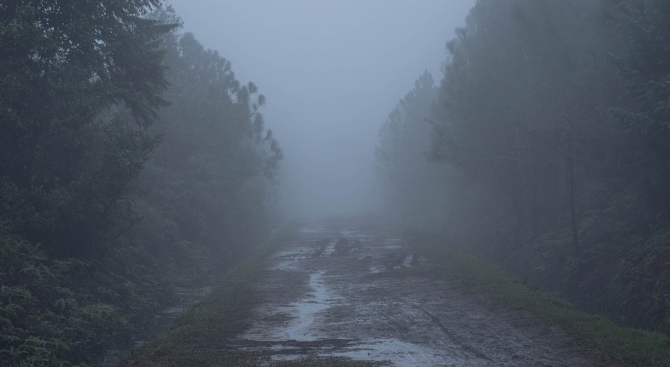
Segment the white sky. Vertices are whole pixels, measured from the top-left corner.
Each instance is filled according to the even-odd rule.
[[[232,62],[232,68],[241,83],[253,81],[268,100],[262,111],[285,153],[282,204],[292,214],[311,215],[373,209],[377,199],[371,181],[378,130],[395,104],[413,87],[415,81],[424,70],[430,70],[437,82],[442,78],[441,65],[446,59],[445,43],[454,37],[454,28],[464,25],[466,15],[474,0],[186,0],[170,0],[184,22],[184,31],[191,32],[206,47],[217,51]]]

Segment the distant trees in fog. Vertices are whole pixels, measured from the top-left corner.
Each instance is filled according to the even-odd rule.
[[[457,30],[457,37],[446,44],[450,56],[431,112],[422,107],[420,120],[430,119],[434,125],[429,138],[424,125],[397,122],[406,102],[393,112],[381,129],[377,160],[388,187],[405,188],[412,193],[395,194],[390,201],[397,207],[409,196],[424,195],[427,186],[441,187],[446,207],[436,227],[454,241],[480,251],[531,278],[562,291],[625,320],[670,331],[670,299],[670,276],[667,272],[667,236],[670,231],[670,171],[668,163],[670,136],[670,6],[663,0],[588,1],[536,0],[479,0],[469,14],[466,26]],[[416,170],[427,165],[418,152],[425,150],[438,168]],[[400,148],[411,134],[424,136],[405,148]],[[440,177],[432,176],[432,172],[444,172]]]
[[[158,207],[162,218],[159,223],[163,229],[159,231],[167,243],[198,247],[219,255],[223,261],[231,261],[245,253],[247,248],[262,238],[263,228],[270,220],[269,211],[277,197],[278,182],[277,169],[283,155],[271,131],[265,129],[263,116],[259,110],[266,100],[253,83],[243,85],[235,78],[230,62],[213,51],[205,49],[190,33],[169,35],[165,42],[165,64],[169,67],[166,74],[171,87],[164,97],[172,104],[159,112],[160,118],[153,127],[155,133],[161,136],[162,143],[153,154],[141,176],[139,183],[153,189],[138,199],[147,205],[144,209],[153,214]],[[171,20],[177,16],[169,9],[154,16]]]
[[[427,222],[431,222],[445,206],[443,187],[440,187],[440,182],[445,173],[445,167],[431,164],[426,160],[427,143],[431,134],[430,112],[438,91],[432,75],[426,71],[417,80],[414,87],[398,104],[389,115],[388,119],[379,130],[380,141],[375,153],[376,158],[375,172],[378,184],[381,188],[390,213],[409,221],[413,224],[425,226]]]

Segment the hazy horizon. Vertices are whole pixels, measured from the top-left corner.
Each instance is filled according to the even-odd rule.
[[[353,0],[332,2],[314,1],[199,1],[171,0],[172,5],[184,21],[183,32],[191,32],[206,47],[217,51],[230,61],[237,78],[244,83],[252,81],[267,98],[267,104],[262,109],[268,128],[273,130],[284,152],[281,207],[288,216],[303,216],[377,210],[379,201],[371,182],[375,147],[378,142],[378,129],[394,106],[413,86],[415,81],[424,70],[431,72],[438,83],[442,77],[441,66],[447,57],[445,43],[454,37],[455,28],[462,25],[474,0],[451,2],[428,0],[419,2],[373,0],[362,2]]]

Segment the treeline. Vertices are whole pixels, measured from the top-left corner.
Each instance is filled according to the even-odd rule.
[[[457,37],[446,44],[449,55],[440,87],[433,87],[429,76],[424,74],[382,127],[377,155],[379,178],[392,193],[390,203],[414,225],[426,223],[418,217],[433,217],[431,229],[440,231],[451,244],[471,249],[518,273],[523,279],[558,291],[583,308],[609,315],[620,322],[670,333],[670,92],[670,3],[664,0],[479,0],[470,12],[465,27],[457,29]]]
[[[171,286],[201,281],[229,267],[260,241],[270,227],[278,183],[276,175],[282,152],[259,111],[265,100],[253,83],[241,84],[235,77],[229,61],[199,44],[193,35],[180,33],[180,20],[172,8],[163,6],[159,0],[121,0],[65,2],[51,1],[7,1],[0,6],[0,365],[23,366],[83,365],[97,361],[108,347],[128,341],[134,331],[144,326],[156,312],[171,302]]]

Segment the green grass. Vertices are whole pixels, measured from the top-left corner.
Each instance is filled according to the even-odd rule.
[[[639,329],[621,327],[604,317],[580,311],[564,300],[549,292],[526,286],[517,278],[494,265],[462,250],[447,250],[441,267],[442,275],[459,282],[472,291],[486,295],[497,303],[511,309],[529,312],[543,322],[560,326],[582,351],[608,362],[632,366],[670,366],[670,339],[665,335]]]
[[[161,337],[136,350],[131,356],[119,365],[124,367],[149,366],[170,366],[174,367],[185,366],[256,366],[265,356],[257,353],[238,351],[228,347],[228,339],[248,328],[250,321],[250,312],[257,300],[250,287],[257,274],[260,260],[274,251],[277,247],[293,238],[298,227],[298,223],[293,223],[285,228],[270,241],[258,249],[255,254],[240,264],[224,278],[223,283],[200,303],[188,311]]]

